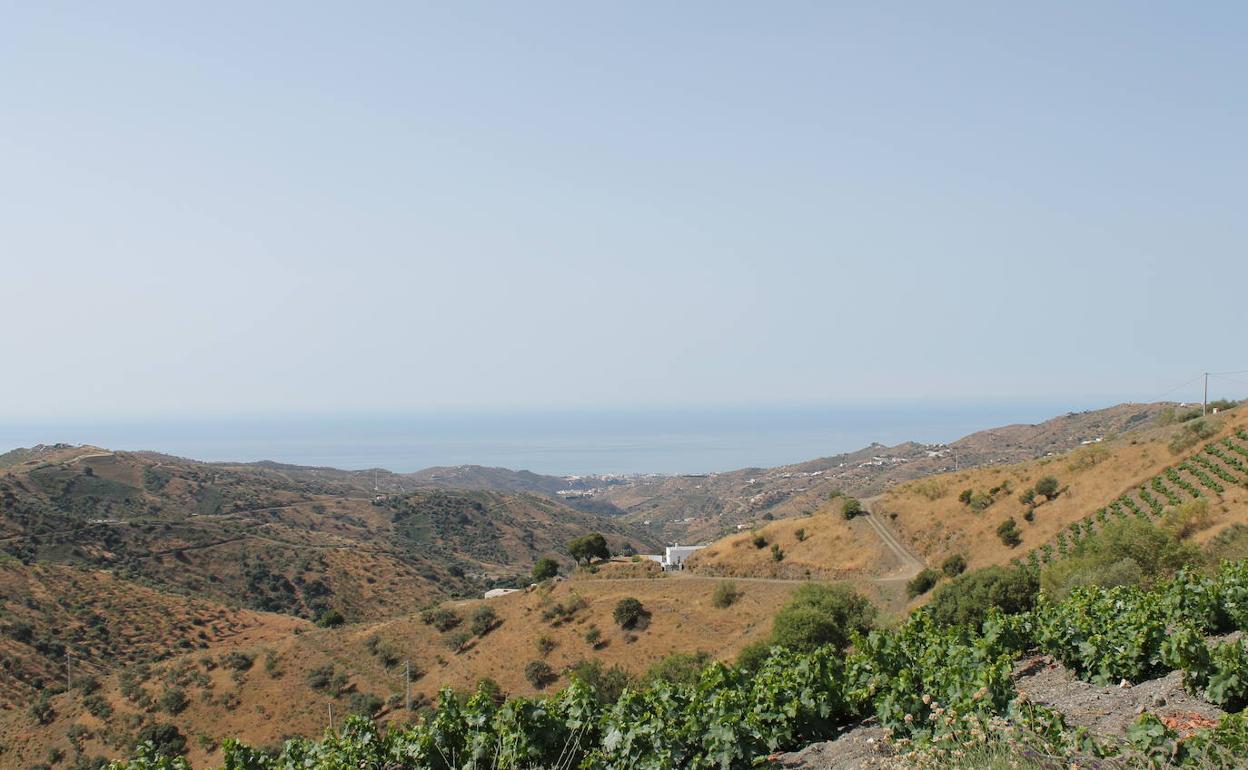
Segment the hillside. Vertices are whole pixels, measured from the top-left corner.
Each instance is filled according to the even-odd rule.
[[[1248,523],[1248,474],[1234,464],[1244,459],[1237,452],[1248,448],[1241,432],[1248,428],[1248,408],[1240,407],[1205,420],[1211,432],[1206,438],[1196,438],[1191,430],[1199,421],[1152,426],[1063,453],[1023,463],[941,475],[900,485],[873,500],[874,510],[887,517],[898,535],[930,565],[935,566],[954,553],[963,554],[972,568],[1024,558],[1033,550],[1055,554],[1061,539],[1072,545],[1086,528],[1123,515],[1156,517],[1165,507],[1202,497],[1209,502],[1210,517],[1191,538],[1202,544],[1236,523]],[[1031,505],[1019,499],[1046,476],[1057,479],[1059,490],[1053,500],[1038,495]],[[1022,542],[1011,548],[996,532],[1007,519],[1015,520]],[[1070,531],[1077,522],[1081,533]]]
[[[492,600],[457,601],[446,604],[462,621],[445,633],[413,616],[328,630],[304,626],[284,634],[257,631],[222,644],[176,656],[150,666],[132,667],[121,674],[103,675],[97,696],[109,704],[107,709],[94,705],[88,694],[76,689],[50,699],[57,718],[43,726],[24,710],[0,711],[0,745],[11,746],[10,760],[23,767],[56,748],[74,753],[73,724],[85,725],[88,733],[76,740],[85,756],[123,756],[141,725],[174,722],[189,740],[190,759],[199,767],[210,758],[219,762],[219,738],[237,735],[256,745],[270,745],[290,734],[315,735],[326,726],[331,705],[339,720],[367,693],[386,703],[378,717],[383,721],[408,719],[403,707],[405,661],[412,661],[414,704],[431,704],[440,688],[472,689],[482,676],[495,680],[507,694],[528,695],[542,692],[525,679],[525,664],[532,660],[543,659],[556,675],[542,690],[565,686],[568,668],[588,659],[637,674],[672,652],[703,652],[726,659],[769,632],[771,615],[796,584],[781,582],[740,583],[741,595],[731,608],[716,608],[710,599],[717,580],[657,577],[613,580],[579,576],[536,591],[523,591]],[[631,630],[621,629],[611,616],[617,601],[630,596],[639,598],[650,616],[647,625]],[[487,604],[496,614],[495,624],[482,636],[473,636],[457,653],[455,633],[469,627],[474,611]],[[185,692],[187,704],[174,715],[159,705],[170,687]],[[550,640],[547,653],[536,644],[541,637]],[[322,686],[313,684],[337,676],[342,680]]]
[[[623,521],[645,527],[667,542],[695,542],[711,540],[734,531],[738,524],[763,524],[768,520],[805,514],[818,510],[832,494],[842,493],[858,497],[870,497],[904,481],[964,468],[1015,463],[1073,449],[1080,444],[1142,428],[1174,404],[1123,404],[1099,410],[1068,414],[1034,425],[1013,425],[977,432],[948,444],[926,445],[909,442],[890,447],[878,443],[856,451],[775,468],[750,468],[720,473],[677,476],[650,475],[601,480],[577,479],[578,489],[588,488],[595,500],[621,512]]]
[[[220,635],[186,620],[219,616],[228,634],[248,625],[291,627],[268,617],[269,612],[309,620],[338,613],[348,621],[377,620],[411,613],[435,601],[456,596],[476,596],[495,584],[524,584],[537,557],[564,553],[566,541],[589,531],[603,532],[613,547],[656,548],[658,544],[624,524],[537,495],[421,488],[385,496],[364,492],[343,473],[272,466],[206,464],[160,455],[58,445],[8,453],[0,477],[0,575],[7,590],[0,592],[0,634],[8,676],[0,695],[11,704],[29,695],[63,665],[66,652],[101,670],[212,642]],[[110,638],[102,627],[118,616],[147,619],[120,637]],[[57,636],[62,622],[89,627],[81,633]]]

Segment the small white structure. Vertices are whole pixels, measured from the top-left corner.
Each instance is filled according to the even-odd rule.
[[[488,590],[484,594],[484,599],[491,599],[507,595],[511,593],[517,592],[521,589],[509,588],[497,588]]]
[[[665,570],[684,570],[684,563],[689,556],[705,547],[704,545],[692,546],[681,546],[678,544],[674,544],[665,549],[664,559],[662,563]]]

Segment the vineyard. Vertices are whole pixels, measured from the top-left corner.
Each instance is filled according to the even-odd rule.
[[[1162,471],[1137,488],[1122,495],[1108,505],[1083,518],[1072,523],[1048,542],[1027,554],[1026,563],[1034,569],[1069,554],[1074,547],[1112,520],[1124,520],[1132,516],[1145,521],[1159,519],[1165,514],[1167,506],[1174,507],[1192,501],[1220,497],[1231,487],[1248,487],[1248,432],[1238,429],[1234,436],[1211,442],[1187,459]],[[1015,566],[1020,566],[1024,559],[1014,559]]]
[[[655,683],[641,690],[627,690],[615,703],[604,703],[592,687],[579,682],[546,699],[515,698],[500,704],[485,690],[463,702],[444,690],[439,708],[424,720],[383,732],[367,719],[354,718],[318,742],[295,738],[273,755],[228,740],[224,746],[225,770],[344,770],[348,768],[634,768],[748,768],[774,753],[833,738],[848,726],[872,716],[888,729],[898,750],[913,757],[955,757],[967,748],[1008,740],[1011,746],[1030,744],[1052,757],[1123,757],[1157,766],[1240,768],[1248,751],[1248,721],[1243,713],[1229,713],[1216,726],[1182,739],[1152,715],[1143,714],[1122,742],[1110,743],[1068,726],[1059,712],[1031,702],[1014,688],[1012,662],[1029,649],[1050,654],[1088,682],[1138,681],[1181,669],[1186,687],[1230,712],[1239,712],[1248,702],[1248,648],[1242,640],[1208,643],[1209,635],[1248,630],[1248,561],[1224,564],[1213,577],[1185,572],[1153,589],[1079,587],[1067,600],[1015,615],[991,614],[981,629],[938,626],[926,610],[917,611],[899,627],[856,638],[848,654],[828,646],[806,654],[775,648],[755,672],[713,662],[694,684]],[[158,757],[146,746],[133,761],[113,764],[114,770],[181,770],[185,760]]]

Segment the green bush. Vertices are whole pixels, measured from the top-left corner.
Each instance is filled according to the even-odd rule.
[[[1201,562],[1200,552],[1193,546],[1182,543],[1170,532],[1151,523],[1132,518],[1107,524],[1103,529],[1080,542],[1067,556],[1046,566],[1040,575],[1040,586],[1045,595],[1053,599],[1063,599],[1076,586],[1147,585],[1170,576],[1184,566]]]
[[[29,708],[30,715],[40,724],[46,725],[51,723],[56,718],[56,713],[51,704],[49,696],[47,691],[42,691]]]
[[[189,700],[184,690],[179,687],[166,687],[162,692],[158,700],[158,704],[162,710],[171,715],[176,715],[182,712],[189,704]]]
[[[799,528],[794,531],[794,535],[796,539],[799,543],[804,542],[807,538],[807,534],[804,528]]]
[[[335,628],[341,626],[345,623],[345,619],[342,613],[335,609],[330,608],[321,612],[317,617],[315,622],[319,626],[327,628]]]
[[[629,629],[636,627],[648,618],[648,614],[641,602],[635,598],[630,597],[620,600],[616,605],[613,612],[614,621],[622,628]]]
[[[490,606],[480,606],[473,613],[470,626],[471,633],[477,636],[483,636],[491,631],[499,622],[497,614]]]
[[[556,641],[550,636],[544,634],[538,636],[534,643],[539,654],[543,657],[547,656],[550,652],[554,650],[557,645]]]
[[[176,726],[170,724],[154,723],[146,726],[140,730],[135,739],[136,746],[146,743],[152,743],[157,754],[172,757],[180,756],[186,753],[186,738]]]
[[[1029,488],[1019,495],[1019,502],[1030,507],[1034,502],[1036,497],[1036,492],[1034,488]]]
[[[457,654],[465,650],[473,638],[473,634],[469,631],[460,629],[449,634],[443,640],[447,648]]]
[[[844,650],[855,632],[864,633],[873,626],[877,610],[867,599],[846,586],[811,583],[800,586],[787,604],[780,609],[773,620],[772,644],[805,652],[825,643]]]
[[[965,557],[960,554],[953,554],[944,560],[941,567],[943,574],[949,577],[956,577],[961,574],[966,570],[967,564]]]
[[[378,696],[372,693],[355,692],[351,695],[348,704],[348,709],[350,713],[366,717],[370,717],[377,713],[384,705],[384,701]]]
[[[643,677],[646,682],[663,681],[675,684],[693,684],[697,682],[702,672],[713,659],[711,655],[703,650],[693,653],[685,653],[679,652],[670,654],[651,665]]]
[[[540,582],[557,576],[559,572],[559,566],[556,560],[548,556],[543,556],[536,561],[532,569],[532,578],[534,582]]]
[[[536,689],[543,689],[558,678],[553,670],[545,661],[539,660],[532,660],[526,664],[524,671],[524,675],[527,681]]]
[[[958,499],[965,505],[969,505],[972,499],[974,493],[973,490],[968,488],[963,490],[959,495]]]
[[[742,594],[734,581],[728,580],[717,582],[713,591],[711,601],[714,607],[722,609],[728,608],[736,602]]]
[[[1021,535],[1013,518],[1009,517],[998,526],[996,532],[1002,543],[1012,548],[1018,546],[1021,542]]]
[[[634,678],[626,669],[617,664],[605,669],[599,660],[579,662],[569,670],[568,675],[571,681],[584,684],[592,688],[600,704],[611,705],[618,701],[624,690],[637,684]]]
[[[761,533],[756,533],[753,537],[751,541],[756,549],[763,549],[769,543]]]
[[[917,574],[906,584],[906,593],[909,598],[914,598],[928,592],[939,581],[940,573],[931,569],[924,569]]]
[[[1047,500],[1051,500],[1057,496],[1059,492],[1059,482],[1054,476],[1045,476],[1036,482],[1033,489],[1036,494],[1042,496]]]
[[[779,562],[783,560],[785,555],[779,544],[772,544],[771,549],[771,557],[774,562]]]
[[[846,498],[843,503],[841,512],[844,519],[849,520],[865,512],[861,502],[855,498]]]
[[[935,621],[942,625],[964,624],[979,626],[992,608],[1011,614],[1029,610],[1034,606],[1039,587],[1035,574],[1026,570],[993,566],[964,574],[937,588],[927,609]]]
[[[423,623],[427,625],[431,625],[441,632],[446,632],[459,625],[462,621],[459,615],[451,609],[442,607],[425,610],[421,613],[420,618]]]

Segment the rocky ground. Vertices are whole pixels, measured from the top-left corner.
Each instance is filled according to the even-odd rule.
[[[1125,682],[1109,686],[1094,685],[1077,679],[1071,671],[1047,656],[1036,655],[1023,659],[1015,667],[1016,687],[1034,702],[1060,711],[1072,727],[1084,727],[1104,741],[1124,740],[1128,727],[1146,712],[1152,713],[1172,728],[1184,735],[1214,725],[1225,712],[1184,690],[1181,672],[1175,671],[1163,677],[1131,685]],[[836,740],[813,744],[799,751],[776,755],[774,765],[791,770],[902,770],[908,766],[898,758],[884,739],[884,730],[869,721],[848,729]]]

